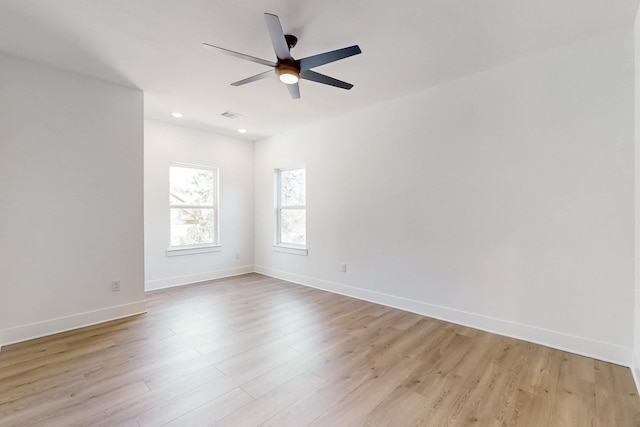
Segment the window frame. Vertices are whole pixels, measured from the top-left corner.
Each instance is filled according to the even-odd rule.
[[[211,205],[176,205],[168,202],[169,225],[168,230],[169,245],[165,255],[170,256],[176,256],[221,251],[219,220],[219,168],[214,166],[190,164],[186,163],[170,162],[168,170],[168,189],[170,194],[172,188],[171,181],[171,168],[176,167],[195,170],[201,170],[213,172],[213,186],[214,196]],[[211,230],[213,238],[213,242],[191,244],[179,245],[172,245],[172,224],[171,217],[174,209],[211,209],[213,213],[213,229]]]
[[[275,209],[275,219],[274,242],[273,247],[275,251],[308,256],[307,241],[307,225],[306,221],[307,207],[306,193],[307,187],[307,168],[303,165],[278,168],[274,169]],[[305,204],[301,205],[283,206],[281,194],[282,182],[281,177],[283,172],[292,171],[301,169],[305,171]],[[303,210],[305,215],[305,244],[299,244],[283,242],[281,238],[282,234],[282,223],[281,218],[283,209],[292,210]]]

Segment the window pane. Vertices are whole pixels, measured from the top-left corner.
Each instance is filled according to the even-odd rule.
[[[194,209],[171,208],[171,246],[190,245],[195,244],[214,243],[214,210],[210,208]]]
[[[281,234],[280,239],[281,243],[285,243],[302,245],[306,244],[306,209],[282,209],[280,218],[281,224]]]
[[[170,204],[175,205],[213,205],[215,187],[214,184],[214,171],[176,166],[170,166]]]
[[[306,178],[305,169],[296,169],[294,170],[283,170],[280,172],[281,184],[281,206],[306,206],[306,189],[305,180]]]

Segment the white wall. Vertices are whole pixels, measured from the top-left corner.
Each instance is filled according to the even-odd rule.
[[[634,248],[633,79],[633,37],[631,28],[609,33],[505,65],[334,120],[255,143],[255,262],[257,271],[346,294],[628,365],[631,360],[634,314],[633,252]],[[273,168],[306,163],[308,194],[308,257],[273,252]],[[347,263],[348,272],[340,273],[340,263]]]
[[[253,142],[237,139],[199,130],[176,126],[153,120],[145,120],[145,257],[146,289],[150,290],[224,277],[253,271]],[[169,257],[165,255],[170,243],[169,228],[169,165],[173,162],[219,167],[220,234],[221,252],[217,252]]]
[[[10,343],[145,311],[143,288],[143,121],[143,97],[142,92],[0,54],[0,346]],[[111,280],[121,280],[121,292],[111,292]]]

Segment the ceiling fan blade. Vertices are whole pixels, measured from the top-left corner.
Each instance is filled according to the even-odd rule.
[[[272,69],[267,71],[253,76],[230,84],[233,86],[238,86],[246,84],[255,81],[270,77],[271,76],[275,75],[275,69]]]
[[[300,97],[300,92],[299,85],[300,84],[297,83],[293,84],[284,84],[286,85],[290,95],[292,99],[299,99]]]
[[[228,55],[247,60],[253,62],[272,67],[276,67],[277,63],[248,55],[226,49],[205,43],[202,44],[204,48],[217,50]]]
[[[348,83],[311,70],[306,70],[300,73],[300,77],[304,79],[313,81],[329,85],[348,90],[352,88],[353,84]]]
[[[316,55],[303,58],[298,61],[300,66],[300,71],[305,71],[315,67],[346,58],[355,55],[362,53],[358,45],[348,47]]]
[[[265,13],[264,15],[274,50],[278,59],[292,59],[288,45],[278,16],[273,14]]]

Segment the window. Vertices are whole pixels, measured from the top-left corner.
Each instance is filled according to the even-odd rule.
[[[169,177],[170,185],[169,191],[170,221],[170,241],[171,249],[213,246],[218,245],[218,193],[218,169],[204,166],[178,165],[170,165]]]
[[[303,167],[294,169],[280,169],[276,170],[276,202],[277,208],[276,245],[304,249],[306,246],[306,171]]]

